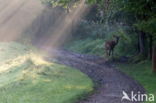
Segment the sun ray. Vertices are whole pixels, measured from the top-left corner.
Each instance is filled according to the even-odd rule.
[[[6,0],[6,1],[1,3],[0,6],[1,9],[2,7],[0,14],[0,33],[1,41],[11,41],[15,40],[21,36],[23,32],[32,22],[37,16],[41,14],[41,13],[44,8],[40,1],[36,0]]]
[[[55,30],[50,32],[51,34],[52,35],[48,38],[43,46],[46,46],[44,45],[52,47],[57,48],[68,38],[70,33],[69,32],[73,25],[73,21],[76,21],[75,24],[76,25],[78,21],[84,14],[85,12],[86,14],[87,8],[87,7],[84,0],[81,0],[79,4],[72,12],[65,16],[63,20],[59,21],[58,19],[58,24],[59,24],[56,28]]]

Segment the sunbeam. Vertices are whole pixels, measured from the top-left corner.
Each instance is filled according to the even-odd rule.
[[[41,14],[41,13],[44,8],[40,1],[36,0],[6,0],[5,2],[1,2],[0,6],[1,10],[0,15],[0,33],[1,41],[10,41],[15,40],[20,37],[22,33],[32,22],[37,16]]]
[[[46,41],[43,45],[44,47],[46,46],[50,46],[52,48],[57,48],[68,38],[70,33],[69,34],[71,27],[72,29],[73,23],[74,20],[74,25],[76,25],[78,21],[84,14],[85,12],[86,14],[87,8],[86,4],[85,6],[85,1],[83,0],[81,0],[77,7],[70,13],[63,18],[64,19],[59,21],[59,19],[56,24],[58,24],[54,31],[50,31],[48,32],[52,34]]]
[[[64,42],[64,41],[70,37],[71,31],[77,24],[82,16],[84,16],[87,12],[88,8],[86,4],[85,5],[85,0],[81,0],[76,4],[78,5],[69,12],[71,13],[66,14],[64,10],[62,8],[61,10],[56,8],[49,8],[43,5],[40,1],[36,0],[6,0],[4,3],[0,4],[0,8],[2,8],[1,12],[0,13],[0,33],[1,41],[12,41],[23,38],[26,39],[25,37],[30,37],[28,38],[33,40],[32,41],[36,42],[33,38],[33,37],[37,38],[39,36],[41,40],[42,42],[37,44],[41,47],[46,47],[57,48],[61,46]],[[41,41],[40,40],[36,39],[39,41]],[[50,19],[53,18],[55,19]]]

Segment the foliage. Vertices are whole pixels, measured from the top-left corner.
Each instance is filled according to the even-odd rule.
[[[116,49],[117,54],[121,56],[126,55],[124,56],[134,55],[137,53],[139,53],[145,57],[148,55],[151,48],[155,43],[156,39],[156,30],[155,32],[156,24],[156,18],[155,11],[156,13],[156,8],[154,0],[102,0],[86,0],[86,3],[91,4],[92,8],[86,17],[79,23],[77,28],[75,32],[73,32],[74,37],[76,37],[72,39],[80,41],[79,40],[83,39],[84,40],[89,38],[90,39],[94,40],[103,39],[105,43],[105,41],[112,40],[113,38],[112,34],[113,35],[119,35],[121,38],[119,43]],[[144,40],[140,41],[139,41],[142,37],[138,35],[142,35],[144,33],[146,38]],[[72,2],[72,0],[67,0],[68,4],[73,3],[75,3],[81,0],[79,0]],[[147,49],[143,53],[141,52],[144,48]],[[86,46],[87,51],[91,51],[87,49],[90,46]],[[153,44],[151,44],[152,39],[153,40]],[[145,46],[146,47],[141,47],[141,45]],[[64,0],[58,0],[61,1],[66,1]],[[78,45],[80,44],[82,43],[78,43]]]
[[[94,39],[103,38],[104,39],[107,33],[107,31],[104,25],[102,23],[101,25],[99,24],[87,22],[81,22],[78,26],[73,35],[75,36],[73,37],[77,37],[72,39],[79,39],[77,38],[81,39],[85,39],[89,37],[90,38]]]
[[[84,40],[85,39],[81,40],[72,41],[72,44],[71,42],[65,46],[68,48],[68,49],[73,51],[76,52],[90,54],[99,55],[103,56],[104,54],[104,42],[103,44],[104,40],[102,39],[95,39],[97,40],[91,39],[86,39]]]
[[[125,12],[132,14],[134,15],[132,16],[136,18],[136,21],[133,23],[135,27],[141,31],[145,32],[151,35],[155,38],[156,34],[155,27],[156,29],[156,24],[155,26],[156,21],[156,17],[155,12],[156,12],[156,8],[154,0],[133,0],[125,2],[122,2],[125,0],[118,0],[118,3],[119,1],[122,5],[121,9]]]
[[[155,30],[156,26],[156,18],[152,18],[147,21],[144,20],[144,21],[136,23],[135,25],[138,29],[146,32],[149,33],[149,34],[154,36],[154,40],[156,40],[156,28]]]
[[[116,55],[119,57],[123,56],[127,56],[130,57],[134,55],[137,51],[136,46],[137,48],[137,44],[136,40],[137,42],[136,38],[137,40],[136,36],[130,35],[124,35],[124,37],[120,38],[119,44],[116,46],[115,51]]]
[[[60,6],[58,7],[63,7],[65,9],[69,10],[71,8],[76,7],[76,6],[79,2],[79,0],[41,0],[42,2],[42,3],[46,4],[46,5],[54,8]]]

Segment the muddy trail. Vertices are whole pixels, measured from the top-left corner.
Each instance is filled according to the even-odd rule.
[[[130,95],[131,91],[134,91],[134,93],[138,93],[139,90],[142,93],[146,92],[145,91],[143,87],[136,81],[130,77],[120,71],[113,66],[111,65],[114,63],[108,62],[103,58],[98,57],[89,55],[85,55],[71,52],[70,51],[62,50],[50,50],[49,48],[48,52],[50,56],[46,57],[49,61],[57,62],[58,63],[73,67],[88,75],[94,82],[96,84],[95,91],[94,93],[90,95],[84,100],[79,101],[78,103],[139,103],[141,102],[137,102],[125,100],[121,101],[121,100],[123,96],[123,91]]]

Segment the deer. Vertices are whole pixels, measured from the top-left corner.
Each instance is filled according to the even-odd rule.
[[[119,36],[115,36],[114,34],[113,38],[114,36],[114,40],[112,40],[106,41],[104,46],[105,46],[106,55],[109,56],[111,56],[112,55],[113,57],[114,49],[118,43],[120,38]]]

